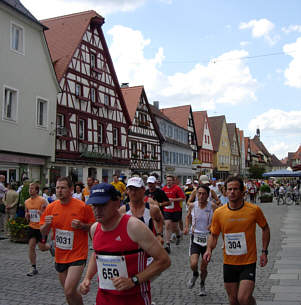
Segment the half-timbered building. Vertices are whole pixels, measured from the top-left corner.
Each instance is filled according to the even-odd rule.
[[[210,126],[208,120],[207,111],[197,111],[193,113],[194,122],[195,126],[198,148],[198,162],[194,161],[196,167],[200,169],[200,175],[207,175],[208,177],[212,177],[213,171],[213,143],[212,139]]]
[[[161,176],[161,143],[163,142],[163,138],[160,132],[156,121],[150,109],[150,106],[143,86],[128,87],[128,85],[122,85],[121,88],[122,93],[127,106],[131,121],[131,125],[128,134],[129,145],[130,165],[131,174],[137,173],[141,175],[149,175],[152,173],[156,173]]]
[[[93,176],[98,178],[107,177],[110,181],[113,173],[128,172],[129,168],[128,141],[127,131],[130,124],[130,120],[102,29],[104,19],[94,11],[89,11],[50,19],[41,21],[50,29],[46,36],[58,80],[63,92],[58,96],[57,105],[56,140],[56,164],[52,171],[52,183],[58,176],[67,175],[72,177],[73,181],[85,181],[87,176]]]

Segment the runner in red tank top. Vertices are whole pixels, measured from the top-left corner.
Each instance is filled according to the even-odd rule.
[[[90,288],[90,284],[94,275],[98,272],[98,291],[96,301],[96,305],[133,305],[131,304],[144,305],[151,303],[149,280],[169,267],[171,261],[163,248],[153,234],[144,223],[134,217],[127,215],[121,215],[119,211],[120,203],[120,193],[110,184],[103,183],[93,187],[87,204],[92,204],[96,217],[97,222],[91,228],[91,234],[95,251],[90,259],[87,271],[84,279],[80,286],[80,290],[82,294],[87,294]],[[148,266],[146,266],[146,252],[154,258],[153,262]]]

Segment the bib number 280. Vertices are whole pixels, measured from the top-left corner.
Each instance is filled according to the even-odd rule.
[[[103,268],[102,270],[102,274],[104,279],[110,279],[114,277],[119,277],[119,273],[118,269],[114,268]]]

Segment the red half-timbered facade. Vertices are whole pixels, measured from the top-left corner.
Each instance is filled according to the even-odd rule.
[[[42,21],[49,29],[46,37],[62,92],[58,95],[57,106],[56,139],[56,168],[52,178],[65,174],[71,176],[74,181],[85,181],[87,176],[94,176],[99,179],[105,176],[110,180],[113,173],[127,172],[130,164],[128,148],[128,131],[130,120],[104,36],[102,30],[103,18],[94,11],[80,13],[54,18]]]
[[[163,138],[160,132],[156,121],[151,111],[144,88],[143,86],[127,87],[129,86],[122,86],[121,90],[128,109],[131,120],[132,123],[128,133],[130,157],[130,167],[131,173],[147,174],[148,175],[155,172],[159,175],[161,175],[161,143],[163,142]]]

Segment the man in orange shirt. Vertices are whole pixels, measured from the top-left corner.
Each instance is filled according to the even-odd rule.
[[[39,273],[36,267],[36,245],[38,242],[38,246],[41,251],[46,251],[50,249],[50,245],[46,244],[47,236],[42,236],[40,229],[40,216],[45,209],[47,205],[47,201],[43,197],[38,195],[39,191],[39,185],[36,183],[31,183],[29,187],[29,192],[30,198],[25,201],[25,217],[29,222],[29,227],[28,231],[29,243],[28,241],[29,249],[29,259],[32,266],[31,270],[27,274],[27,276],[33,276]]]
[[[95,221],[92,208],[80,200],[72,198],[73,186],[69,178],[62,177],[57,180],[56,189],[56,195],[58,200],[48,205],[40,220],[42,234],[47,234],[52,228],[55,240],[55,268],[57,271],[60,282],[63,286],[68,305],[83,305],[83,301],[81,296],[76,290],[86,263],[88,252],[88,234],[90,227]]]
[[[88,199],[90,194],[90,190],[94,184],[95,180],[95,178],[93,177],[88,177],[87,180],[87,186],[83,189],[82,194],[82,201],[87,202]]]
[[[268,247],[270,239],[270,229],[262,210],[256,205],[244,201],[244,187],[243,180],[239,177],[229,177],[225,183],[229,203],[225,204],[214,212],[210,230],[211,234],[209,238],[206,251],[203,258],[209,263],[212,254],[212,250],[216,247],[219,234],[223,233],[224,245],[224,283],[229,299],[230,305],[255,305],[257,300],[252,296],[255,285],[256,263],[257,259],[256,238],[256,223],[262,228],[262,253],[260,257],[260,264],[263,268],[267,263]]]

